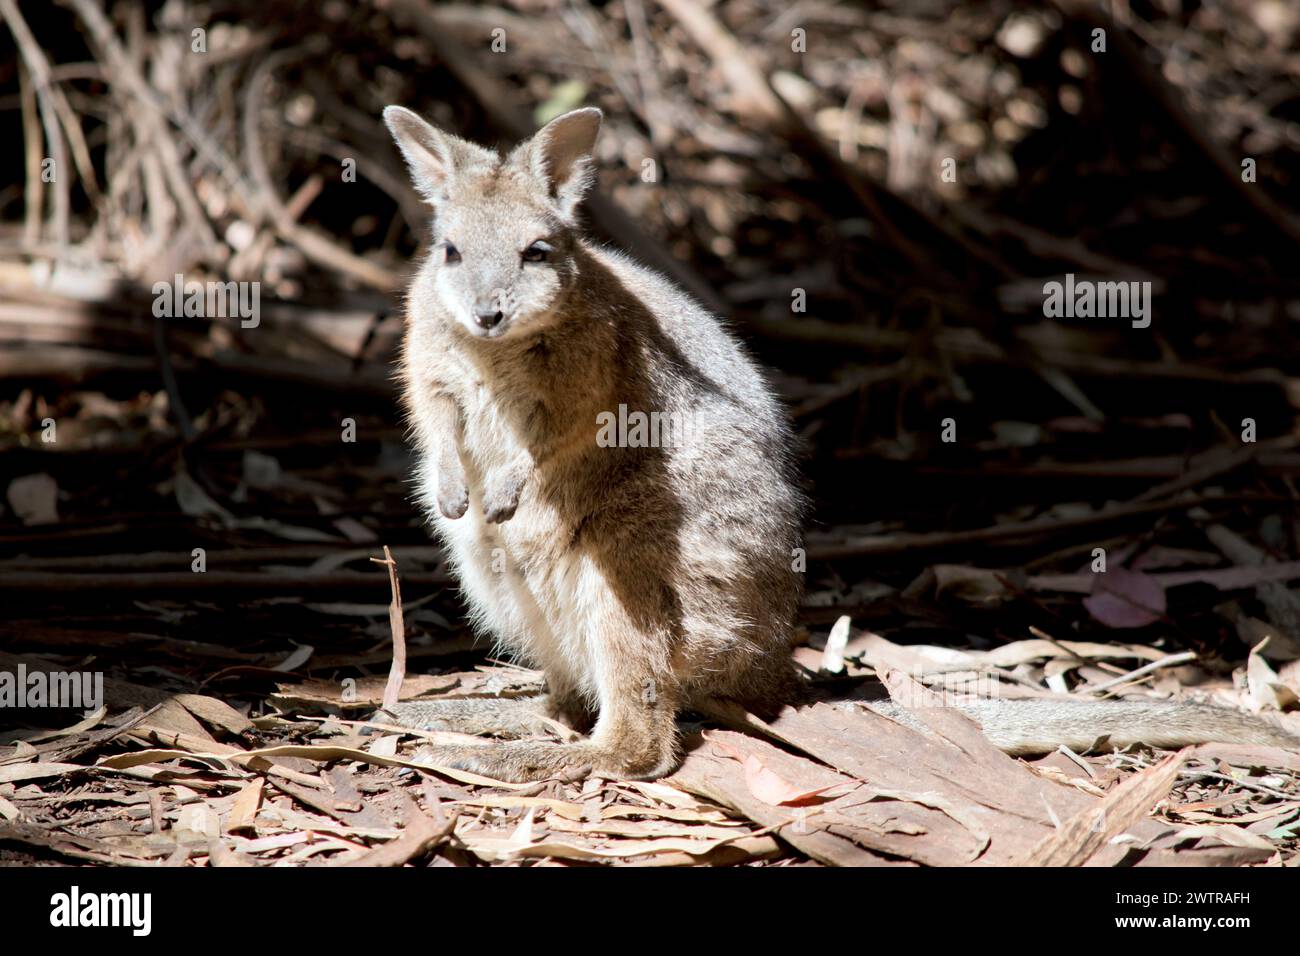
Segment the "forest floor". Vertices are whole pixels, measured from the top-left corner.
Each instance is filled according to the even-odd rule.
[[[101,713],[20,709],[0,738],[0,862],[149,865],[436,864],[839,865],[1296,865],[1300,858],[1300,755],[1274,748],[1206,744],[1176,755],[1106,747],[1017,760],[994,750],[942,695],[1194,698],[1246,709],[1300,731],[1300,524],[1298,215],[1282,202],[1300,176],[1300,15],[1274,0],[1210,0],[1176,17],[1134,3],[1117,22],[1093,3],[913,2],[862,7],[749,0],[435,6],[420,0],[324,4],[316,21],[275,0],[208,27],[198,56],[183,2],[151,21],[140,4],[65,0],[21,27],[8,3],[0,11],[18,43],[6,132],[41,147],[14,157],[27,181],[0,194],[0,669],[105,673]],[[509,143],[566,109],[588,102],[606,110],[592,231],[666,273],[733,322],[780,389],[805,447],[801,467],[814,505],[797,657],[823,698],[744,733],[687,714],[682,767],[653,784],[586,777],[517,786],[410,761],[426,734],[360,725],[382,701],[394,651],[386,545],[401,577],[406,696],[533,693],[541,675],[494,660],[470,632],[452,580],[410,497],[410,460],[392,378],[403,287],[425,220],[378,114],[399,102],[476,141]],[[1078,274],[1152,283],[1152,324],[1044,317],[1043,283]],[[260,283],[260,318],[154,317],[155,285],[173,277]],[[39,166],[52,128],[67,175],[42,186]],[[915,712],[906,726],[861,703],[887,694]]]

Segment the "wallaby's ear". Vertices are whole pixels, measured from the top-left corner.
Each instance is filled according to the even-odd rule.
[[[594,178],[592,155],[602,119],[602,112],[596,108],[583,108],[564,114],[550,122],[533,137],[528,146],[529,164],[534,174],[543,182],[550,197],[557,202],[563,217],[570,217]]]
[[[440,131],[412,111],[395,105],[390,105],[383,110],[384,121],[405,159],[416,187],[426,201],[436,204],[443,197],[447,183],[471,164],[493,162],[497,154],[452,135]]]

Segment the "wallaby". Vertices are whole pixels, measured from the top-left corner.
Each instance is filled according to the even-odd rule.
[[[728,699],[755,708],[787,699],[795,681],[789,646],[802,583],[795,567],[803,502],[793,476],[791,432],[782,409],[753,361],[721,323],[664,278],[623,257],[581,239],[577,208],[593,177],[592,153],[603,114],[586,108],[560,116],[505,157],[436,129],[407,109],[389,106],[383,116],[434,215],[433,247],[409,286],[401,374],[405,404],[418,453],[417,492],[444,544],[476,624],[495,638],[502,650],[540,666],[547,676],[545,702],[487,700],[418,702],[400,707],[396,716],[408,724],[518,735],[538,728],[538,713],[595,728],[587,740],[564,743],[513,741],[477,747],[434,747],[424,759],[509,780],[539,779],[581,765],[610,776],[652,778],[671,771],[677,759],[676,713],[698,701]]]
[[[383,116],[424,199],[434,208],[433,245],[409,286],[401,370],[404,402],[417,451],[417,495],[443,542],[477,627],[493,636],[502,651],[543,668],[548,692],[542,700],[433,700],[401,703],[393,716],[408,726],[520,737],[543,730],[549,716],[593,732],[575,742],[512,740],[475,746],[432,746],[422,759],[510,781],[542,779],[580,766],[620,778],[654,778],[673,770],[678,758],[676,715],[683,708],[715,713],[734,703],[763,714],[797,698],[800,686],[789,651],[802,582],[796,567],[804,502],[794,478],[791,431],[776,395],[724,324],[663,277],[579,236],[577,209],[594,175],[592,154],[603,114],[589,107],[560,116],[504,157],[437,129],[407,109],[389,105]],[[1016,752],[1056,746],[1047,739],[1178,744],[1218,738],[1288,745],[1283,731],[1237,713],[1187,705],[1066,705],[1044,702],[1039,708],[995,705],[970,711],[994,742]]]

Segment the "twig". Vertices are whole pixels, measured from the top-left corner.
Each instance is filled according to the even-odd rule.
[[[389,711],[398,703],[405,674],[406,657],[405,633],[399,582],[397,574],[397,564],[388,546],[384,545],[384,559],[370,558],[373,563],[383,564],[387,566],[392,597],[389,612],[389,617],[393,643],[393,658],[383,697],[382,708]]]
[[[68,140],[82,184],[92,201],[98,201],[101,196],[90,153],[78,120],[63,91],[55,81],[55,72],[21,15],[14,0],[3,0],[0,7],[10,24],[38,90],[46,90]]]
[[[6,572],[0,579],[0,591],[8,594],[69,592],[76,593],[93,591],[138,594],[197,591],[242,591],[278,594],[290,594],[346,590],[367,591],[377,587],[374,575],[360,572],[236,572],[212,571],[202,572],[178,571],[174,572],[105,574],[85,573],[59,574],[24,572]],[[448,576],[437,572],[408,575],[408,581],[421,586],[440,586],[450,583]]]
[[[88,555],[70,555],[0,561],[0,572],[44,570],[56,573],[89,569],[138,570],[176,568],[189,565],[192,560],[191,552],[151,551]],[[310,544],[264,547],[208,549],[206,555],[209,565],[224,568],[240,565],[270,564],[291,561],[315,561],[323,557],[355,554],[355,559],[369,555],[371,549],[358,547],[350,542],[337,544]],[[444,551],[436,546],[398,547],[400,553],[415,561],[435,564],[442,559]]]
[[[1266,794],[1284,801],[1291,801],[1295,799],[1295,794],[1263,785],[1242,777],[1229,776],[1218,772],[1188,769],[1180,772],[1179,779],[1188,781],[1210,779],[1234,785],[1249,790]]]
[[[281,237],[295,245],[309,258],[324,266],[346,274],[371,287],[386,292],[392,292],[401,285],[401,275],[346,250],[327,237],[297,223],[279,196],[266,165],[260,131],[260,116],[265,89],[276,69],[309,51],[296,48],[272,53],[259,64],[249,81],[245,99],[243,123],[245,160],[256,186],[253,196],[255,211],[268,219]]]
[[[167,132],[153,92],[125,51],[103,11],[95,0],[60,0],[71,6],[86,25],[94,41],[107,60],[113,74],[133,97],[152,108],[144,111],[131,111],[132,122],[136,124],[142,141],[152,142],[170,191],[180,205],[190,226],[198,233],[206,252],[218,246],[217,238],[197,197],[175,144]]]
[[[1157,500],[1179,493],[1236,470],[1261,456],[1263,452],[1278,452],[1293,449],[1297,444],[1297,435],[1288,435],[1276,440],[1246,444],[1240,449],[1215,449],[1198,458],[1182,475],[1170,481],[1151,488],[1136,497],[1135,501]]]
[[[809,559],[820,560],[872,556],[994,542],[1012,541],[1086,527],[1098,524],[1195,507],[1203,504],[1223,501],[1222,496],[1200,496],[1174,501],[1122,505],[1105,508],[1093,514],[1069,518],[1036,519],[1023,522],[1010,522],[983,528],[959,531],[877,536],[840,544],[809,545],[807,552]]]
[[[1194,652],[1189,651],[1167,656],[1121,675],[1099,685],[1081,688],[1079,693],[1096,694],[1101,694],[1119,686],[1136,680],[1163,668],[1175,666],[1196,660],[1198,655]]]
[[[54,165],[54,203],[52,213],[54,228],[54,241],[61,247],[66,246],[69,238],[70,192],[64,143],[51,91],[48,63],[31,33],[14,0],[0,0],[0,14],[8,24],[30,73],[38,102],[41,121]]]
[[[24,136],[26,171],[24,193],[25,202],[23,244],[29,249],[40,243],[44,200],[44,183],[40,174],[42,157],[40,123],[36,103],[36,97],[28,71],[20,67],[18,74]]]

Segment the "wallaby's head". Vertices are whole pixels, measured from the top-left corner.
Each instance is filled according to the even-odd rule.
[[[418,281],[468,333],[486,339],[543,328],[554,316],[555,308],[576,276],[574,257],[577,242],[576,209],[594,175],[591,156],[602,115],[597,108],[580,109],[558,117],[503,159],[494,152],[437,129],[409,110],[393,105],[384,110],[384,120],[406,160],[417,190],[434,209],[433,249]]]

